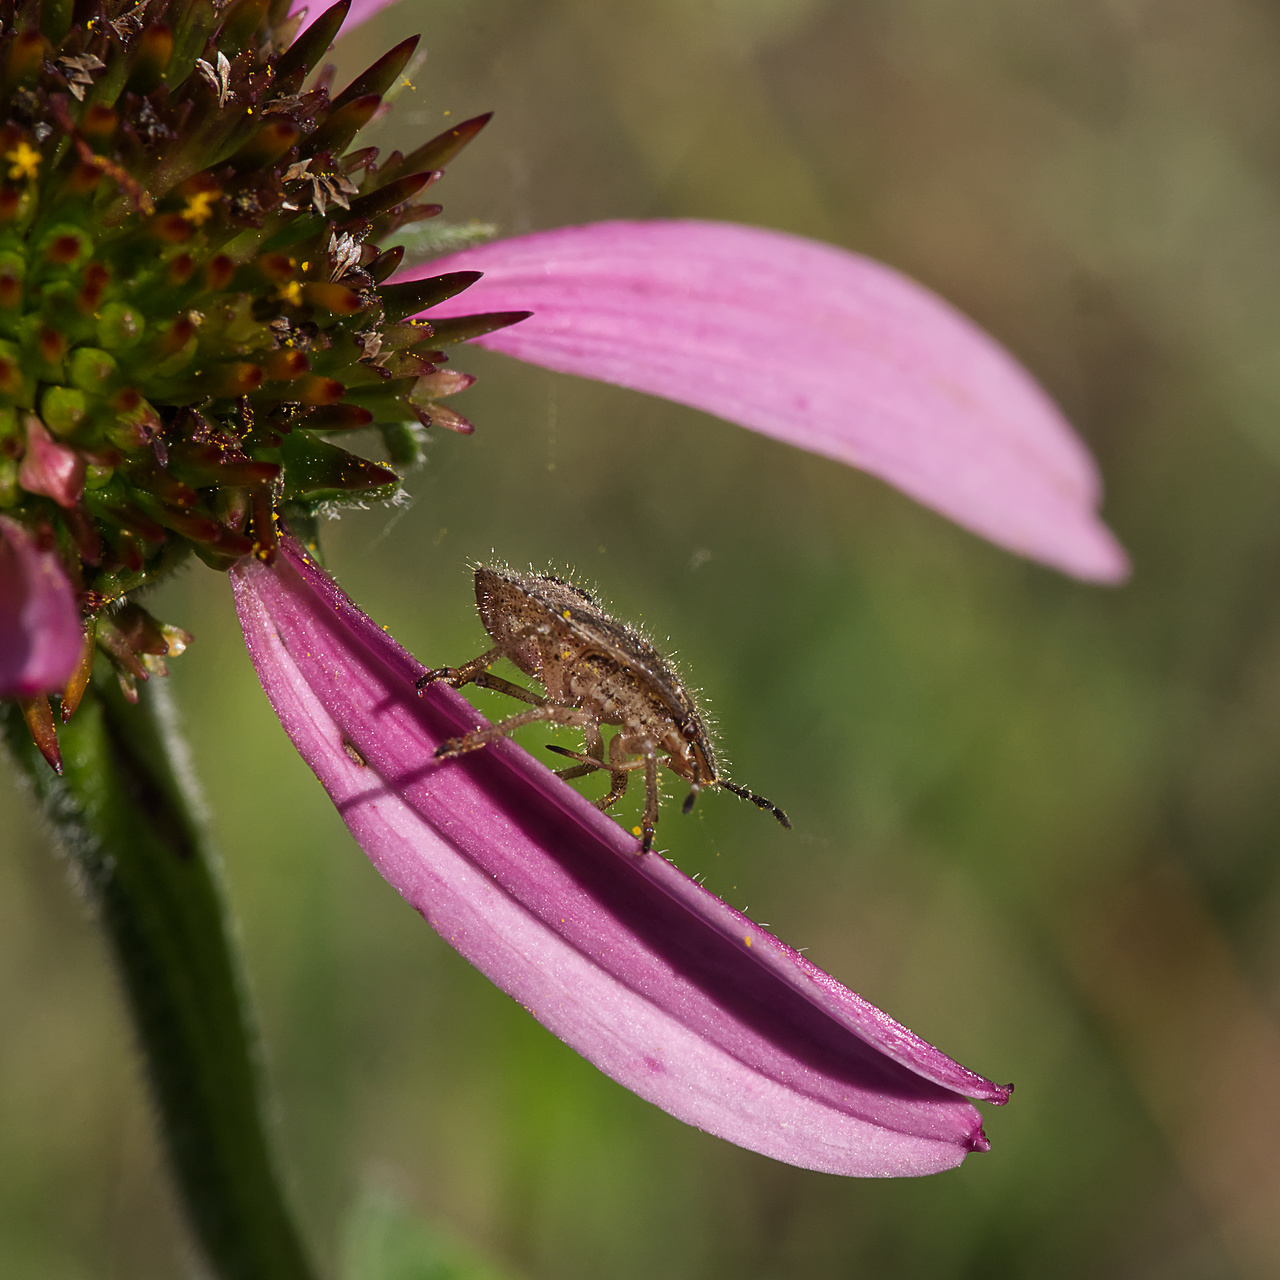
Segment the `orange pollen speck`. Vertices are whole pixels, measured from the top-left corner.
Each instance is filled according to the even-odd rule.
[[[34,179],[37,175],[42,158],[41,153],[24,141],[19,142],[13,149],[5,153],[4,158],[11,162],[9,177],[15,180],[24,177]]]
[[[220,197],[220,192],[201,191],[189,196],[181,217],[194,226],[200,226],[212,216],[213,211],[212,207]]]

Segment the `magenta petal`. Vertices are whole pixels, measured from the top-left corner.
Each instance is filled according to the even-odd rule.
[[[836,1173],[869,1176],[919,1175],[955,1166],[969,1151],[987,1149],[978,1111],[960,1095],[1004,1103],[1010,1092],[962,1068],[703,889],[658,855],[639,855],[634,839],[510,741],[456,761],[434,762],[433,747],[481,722],[454,690],[437,685],[420,699],[413,683],[424,668],[358,610],[324,573],[288,541],[272,567],[246,558],[231,575],[250,656],[281,723],[377,869],[451,945],[567,1043],[620,1083],[688,1123],[788,1163]]]
[[[401,280],[462,270],[482,270],[484,279],[430,312],[431,317],[530,308],[532,318],[477,339],[480,344],[541,366],[615,383],[678,401],[875,474],[932,508],[1003,546],[1086,579],[1115,582],[1128,572],[1125,554],[1095,513],[1101,492],[1096,471],[1087,452],[1048,397],[1002,347],[936,295],[886,266],[842,249],[771,231],[699,221],[601,222],[481,245],[405,272]]]
[[[8,517],[0,516],[0,697],[30,697],[62,689],[77,664],[84,641],[84,627],[70,582],[55,552],[42,550],[27,527]]]
[[[348,34],[379,11],[391,5],[396,0],[354,0],[343,26],[343,35]],[[305,30],[333,4],[334,0],[295,0],[290,7],[290,17],[299,13],[304,15],[298,32]]]
[[[83,492],[86,473],[86,461],[79,452],[56,441],[39,418],[30,413],[26,418],[26,448],[19,470],[19,484],[29,492],[43,494],[67,509],[75,507]]]

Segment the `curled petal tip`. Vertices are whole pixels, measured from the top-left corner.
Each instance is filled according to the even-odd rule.
[[[910,1177],[953,1167],[982,1142],[980,1116],[967,1097],[1003,1100],[1006,1091],[955,1063],[657,857],[636,857],[634,842],[619,826],[512,743],[505,740],[458,760],[435,761],[436,747],[478,725],[478,716],[456,692],[438,685],[422,698],[415,684],[426,669],[363,614],[293,541],[284,540],[273,566],[245,559],[232,572],[236,602],[252,660],[282,724],[378,870],[444,939],[558,1036],[618,1082],[688,1123],[787,1163],[846,1175]]]
[[[1075,575],[1085,580],[1096,582],[1101,585],[1121,585],[1129,579],[1132,573],[1132,565],[1128,554],[1106,527],[1099,524],[1096,531],[1098,536],[1092,555],[1082,558],[1081,567]]]

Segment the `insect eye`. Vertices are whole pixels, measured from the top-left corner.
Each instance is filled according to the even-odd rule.
[[[682,737],[687,741],[693,741],[697,736],[697,729],[695,724],[691,721],[683,721],[679,727],[679,731]]]

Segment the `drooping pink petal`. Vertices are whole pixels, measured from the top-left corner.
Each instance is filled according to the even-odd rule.
[[[1004,1103],[1009,1092],[956,1064],[683,875],[657,854],[640,855],[634,838],[508,740],[459,760],[435,762],[433,748],[481,722],[454,690],[437,685],[418,698],[413,681],[425,669],[372,622],[288,539],[271,567],[247,558],[231,574],[250,656],[280,721],[378,870],[450,944],[557,1035],[614,1079],[679,1118],[748,1148],[803,1167],[862,1176],[918,1175],[956,1166],[969,1151],[988,1149],[979,1114],[964,1096]]]
[[[0,515],[0,697],[28,698],[64,688],[79,659],[84,639],[84,627],[71,585],[55,552],[42,550],[31,532],[18,521]]]
[[[83,492],[87,467],[84,457],[77,451],[56,441],[40,419],[32,413],[26,416],[26,448],[19,470],[19,484],[29,492],[43,494],[67,509],[75,506]]]
[[[381,10],[396,2],[396,0],[353,0],[348,15],[343,25],[343,33],[347,34]],[[290,7],[290,16],[303,13],[303,20],[299,28],[299,33],[305,30],[319,17],[332,6],[324,0],[294,0]]]
[[[888,267],[842,249],[771,231],[700,221],[605,222],[535,234],[473,247],[400,274],[402,280],[466,269],[483,271],[483,280],[431,311],[429,317],[531,308],[532,318],[477,339],[481,345],[536,364],[664,396],[875,474],[923,503],[996,543],[1085,579],[1114,582],[1128,573],[1125,554],[1095,513],[1101,491],[1093,461],[1049,398],[1001,346],[936,295]]]

